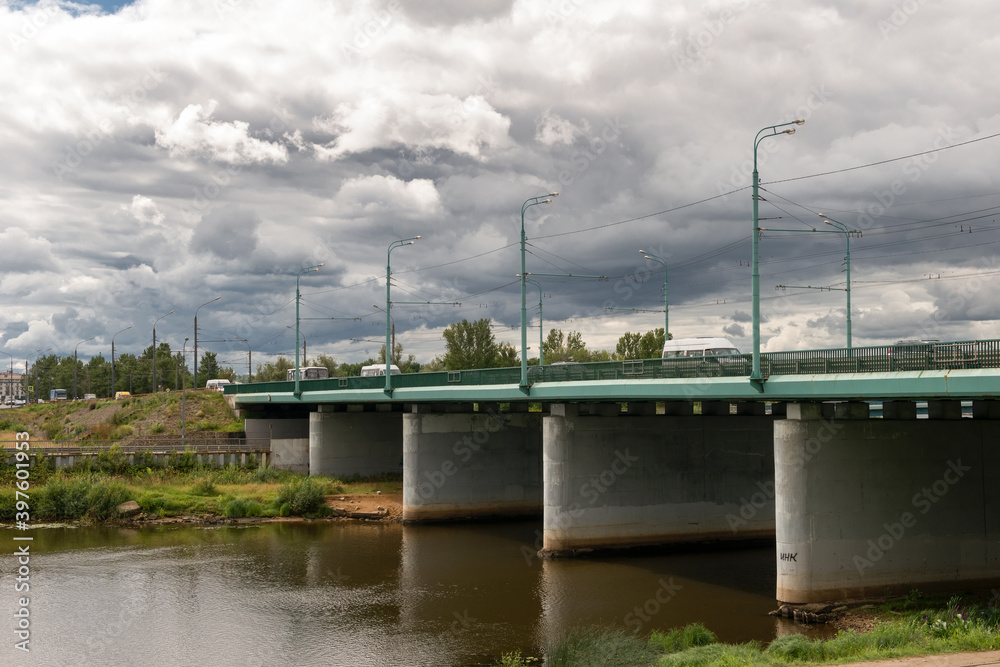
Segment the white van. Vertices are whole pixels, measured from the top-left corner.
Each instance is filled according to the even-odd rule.
[[[211,379],[206,382],[206,389],[218,392],[223,392],[225,386],[228,386],[232,383],[227,379]]]
[[[360,376],[365,377],[385,376],[385,364],[378,364],[374,365],[369,365],[361,367]],[[394,364],[390,366],[390,375],[400,375],[402,371]]]
[[[737,355],[741,353],[729,339],[717,337],[699,337],[670,340],[665,341],[662,358],[693,358]]]

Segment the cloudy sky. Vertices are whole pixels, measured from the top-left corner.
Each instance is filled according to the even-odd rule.
[[[590,348],[613,348],[620,334],[662,326],[664,267],[639,255],[640,248],[665,258],[669,269],[670,329],[675,336],[727,335],[744,351],[750,348],[751,177],[754,135],[762,128],[803,118],[795,134],[765,139],[759,149],[762,228],[831,231],[820,211],[861,233],[851,240],[854,345],[880,344],[904,338],[996,338],[1000,316],[1000,180],[998,172],[1000,16],[987,0],[830,0],[690,0],[617,2],[601,0],[388,0],[364,1],[144,0],[86,5],[47,1],[0,3],[0,201],[0,346],[19,367],[39,349],[70,355],[79,342],[81,358],[109,353],[112,333],[119,351],[138,353],[150,344],[156,317],[158,338],[180,349],[200,304],[222,297],[199,311],[199,345],[240,370],[248,341],[257,362],[294,351],[295,272],[322,262],[322,270],[302,276],[302,318],[310,356],[323,351],[349,363],[378,354],[384,320],[386,249],[393,240],[422,235],[420,242],[392,251],[394,303],[393,313],[398,340],[422,362],[443,353],[442,327],[461,319],[492,318],[499,339],[518,342],[520,206],[528,198],[558,190],[554,203],[527,209],[528,269],[542,284],[545,328],[581,331]],[[760,238],[764,350],[836,347],[845,344],[844,233],[772,232]],[[529,285],[529,318],[538,327],[538,289]],[[528,330],[532,356],[536,355],[538,328]]]

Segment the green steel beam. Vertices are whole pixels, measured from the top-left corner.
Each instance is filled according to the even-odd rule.
[[[536,383],[529,399],[516,384],[396,388],[391,396],[380,389],[304,391],[297,397],[291,392],[235,394],[236,405],[281,404],[317,404],[381,402],[515,402],[527,400],[547,402],[655,400],[808,401],[834,400],[939,399],[1000,399],[1000,368],[956,370],[770,376],[762,392],[748,385],[745,377],[650,379]]]

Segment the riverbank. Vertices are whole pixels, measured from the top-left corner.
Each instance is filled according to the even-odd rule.
[[[896,665],[980,665],[1000,661],[1000,591],[973,592],[947,597],[924,598],[917,590],[905,598],[872,600],[859,606],[842,610],[834,622],[839,631],[832,639],[815,640],[796,634],[779,637],[765,645],[757,641],[740,644],[721,644],[709,629],[699,623],[663,633],[656,631],[645,637],[629,634],[617,628],[575,628],[545,649],[545,664],[573,666],[600,665],[604,667],[646,665],[653,667],[703,667],[743,665],[753,667],[858,663]],[[526,667],[540,659],[515,653],[504,655],[496,664],[506,667]],[[947,656],[959,653],[964,655],[955,661]]]
[[[141,523],[222,523],[248,519],[263,521],[299,517],[318,520],[355,519],[397,521],[402,519],[402,480],[400,475],[360,478],[311,477],[270,468],[231,466],[219,469],[203,467],[181,454],[169,468],[142,467],[112,454],[99,456],[90,470],[55,470],[43,465],[31,468],[29,515],[32,522],[76,521],[94,524]],[[18,511],[13,466],[0,466],[0,522],[13,523]]]

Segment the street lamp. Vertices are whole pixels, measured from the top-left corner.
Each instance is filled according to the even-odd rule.
[[[542,311],[543,303],[543,295],[541,283],[531,278],[526,278],[526,282],[530,282],[538,288],[539,292],[539,326],[540,334],[539,339],[540,343],[539,350],[539,366],[544,366],[543,353],[544,331]],[[517,277],[521,277],[519,274]]]
[[[252,384],[252,353],[249,341],[248,340],[234,335],[235,339],[242,342],[247,345],[248,351],[248,382]]]
[[[670,339],[668,324],[668,282],[667,263],[665,259],[656,255],[640,249],[639,252],[644,255],[644,259],[658,262],[663,265],[665,273],[664,282],[664,327],[665,341]]]
[[[182,362],[185,372],[181,374],[182,378],[182,392],[181,396],[182,406],[181,416],[182,426],[182,447],[186,447],[186,431],[185,412],[186,390],[186,344],[189,338],[185,337],[182,349]],[[195,387],[197,390],[197,383]]]
[[[307,272],[318,272],[319,269],[324,266],[324,262],[320,264],[304,268],[299,270],[296,275],[296,342],[295,365],[295,379],[294,396],[299,397],[301,393],[300,388],[300,362],[299,358],[300,314],[300,279],[301,275]]]
[[[194,371],[194,388],[198,389],[198,327],[197,318],[200,308],[220,300],[222,296],[219,296],[201,305],[196,309],[194,317],[194,359],[193,363]]]
[[[77,400],[77,370],[78,348],[81,343],[91,341],[95,339],[95,336],[90,338],[79,342],[76,346],[74,352],[74,370],[73,393],[73,400]]]
[[[757,166],[757,148],[764,139],[781,134],[791,135],[795,133],[795,128],[789,128],[778,132],[777,128],[804,124],[805,120],[799,119],[790,122],[767,127],[760,130],[755,137],[753,150],[752,199],[752,305],[753,335],[753,366],[750,378],[751,384],[759,391],[763,391],[763,379],[760,366],[760,307],[759,284],[758,228],[759,224],[758,211],[758,200],[759,178]]]
[[[846,270],[846,326],[847,348],[852,350],[852,329],[851,306],[851,278],[850,255],[850,237],[853,232],[846,224],[830,218],[824,214],[820,213],[819,217],[823,218],[825,223],[833,227],[844,235],[846,243],[846,254],[845,258]]]
[[[170,312],[154,320],[153,329],[153,346],[152,350],[153,372],[152,381],[153,379],[153,394],[158,391],[156,375],[156,323],[165,317],[174,313],[176,311],[172,310]]]
[[[111,371],[111,397],[114,398],[115,392],[115,344],[114,340],[117,335],[134,327],[130,324],[129,326],[122,330],[115,333],[112,338],[112,348]]]
[[[392,344],[391,337],[392,333],[391,318],[391,253],[393,249],[400,247],[414,244],[416,240],[420,240],[422,236],[418,236],[397,240],[389,244],[387,252],[386,285],[386,350],[385,359],[386,363],[385,376],[385,392],[392,393],[391,376],[391,360],[393,351],[391,345]]]
[[[527,365],[526,296],[527,273],[526,268],[526,240],[524,218],[526,210],[533,206],[552,203],[552,199],[558,196],[558,192],[552,192],[547,195],[542,195],[530,198],[524,201],[521,208],[520,251],[521,269],[520,273],[521,279],[521,319],[520,323],[521,333],[521,372],[520,387],[525,393],[528,389]]]

